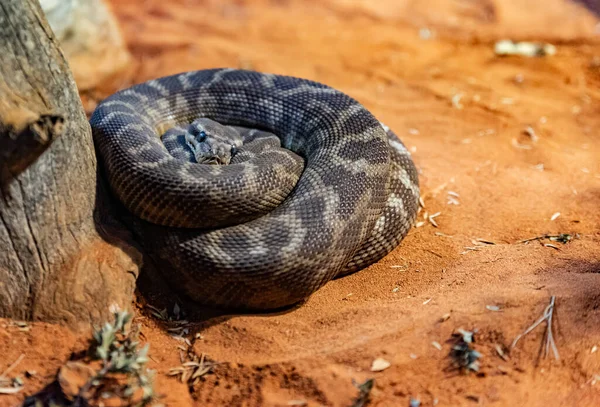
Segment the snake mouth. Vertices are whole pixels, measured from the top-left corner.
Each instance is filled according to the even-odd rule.
[[[211,158],[206,158],[199,160],[197,160],[198,163],[208,165],[226,165],[227,163],[222,160],[218,157],[215,157]]]

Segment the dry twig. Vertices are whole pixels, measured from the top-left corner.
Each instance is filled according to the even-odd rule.
[[[8,378],[8,374],[22,361],[25,356],[24,354],[21,354],[16,361],[11,364],[5,371],[0,374],[0,394],[15,394],[23,389],[22,381],[20,384],[17,380]]]
[[[207,360],[205,355],[203,352],[200,358],[194,354],[192,360],[182,363],[182,365],[178,367],[170,369],[168,375],[171,376],[179,376],[182,383],[185,383],[189,385],[195,385],[200,379],[202,377],[208,373],[210,373],[217,364]]]
[[[543,315],[533,324],[522,333],[517,336],[514,340],[511,345],[511,350],[515,347],[520,338],[528,334],[539,325],[546,320],[547,326],[545,338],[544,357],[547,357],[551,348],[554,358],[558,361],[560,359],[558,351],[553,337],[552,328],[552,321],[553,313],[555,305],[555,296],[552,296],[549,305],[545,309]]]
[[[515,243],[528,243],[532,241],[539,241],[547,239],[565,244],[571,241],[574,237],[574,235],[563,233],[556,235],[546,234],[518,241]]]

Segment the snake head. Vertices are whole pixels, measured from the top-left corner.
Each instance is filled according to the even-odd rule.
[[[208,118],[200,118],[192,122],[186,130],[185,137],[186,143],[191,149],[198,163],[214,165],[225,165],[229,164],[232,158],[236,153],[238,148],[242,146],[242,137],[234,130]]]

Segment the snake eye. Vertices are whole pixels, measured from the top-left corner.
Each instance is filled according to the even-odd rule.
[[[236,146],[231,146],[231,156],[235,156],[233,155],[237,154],[238,150]]]
[[[203,142],[207,137],[207,135],[205,131],[199,129],[198,127],[194,126],[190,126],[188,132],[193,138],[196,142]]]

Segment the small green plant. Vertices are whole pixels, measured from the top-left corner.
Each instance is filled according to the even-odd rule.
[[[132,315],[126,312],[117,311],[114,314],[115,321],[113,325],[107,323],[100,329],[94,332],[92,345],[90,348],[90,356],[96,360],[102,360],[104,365],[108,372],[117,372],[126,373],[139,372],[148,360],[147,356],[149,344],[138,350],[139,342],[134,338],[138,335],[130,335],[126,328],[126,324],[131,320]]]
[[[105,324],[94,332],[88,353],[91,360],[101,362],[100,370],[82,386],[75,401],[88,396],[92,393],[96,393],[94,389],[101,390],[102,395],[106,396],[107,392],[113,396],[136,400],[134,405],[145,405],[151,400],[154,394],[152,384],[152,372],[147,369],[145,365],[149,360],[147,356],[149,347],[146,343],[141,349],[137,340],[137,333],[127,329],[127,325],[133,314],[113,308],[114,322]],[[117,375],[121,374],[127,377],[126,383],[115,382],[111,375]],[[110,386],[105,386],[107,381],[111,382]]]
[[[57,385],[27,398],[23,405],[27,407],[82,407],[107,405],[134,406],[139,407],[148,405],[154,397],[152,378],[153,372],[145,367],[148,360],[148,345],[139,348],[137,328],[132,330],[127,327],[132,318],[131,314],[114,307],[110,309],[114,318],[112,323],[107,322],[102,327],[95,330],[85,355],[81,358],[67,362],[59,371]]]

